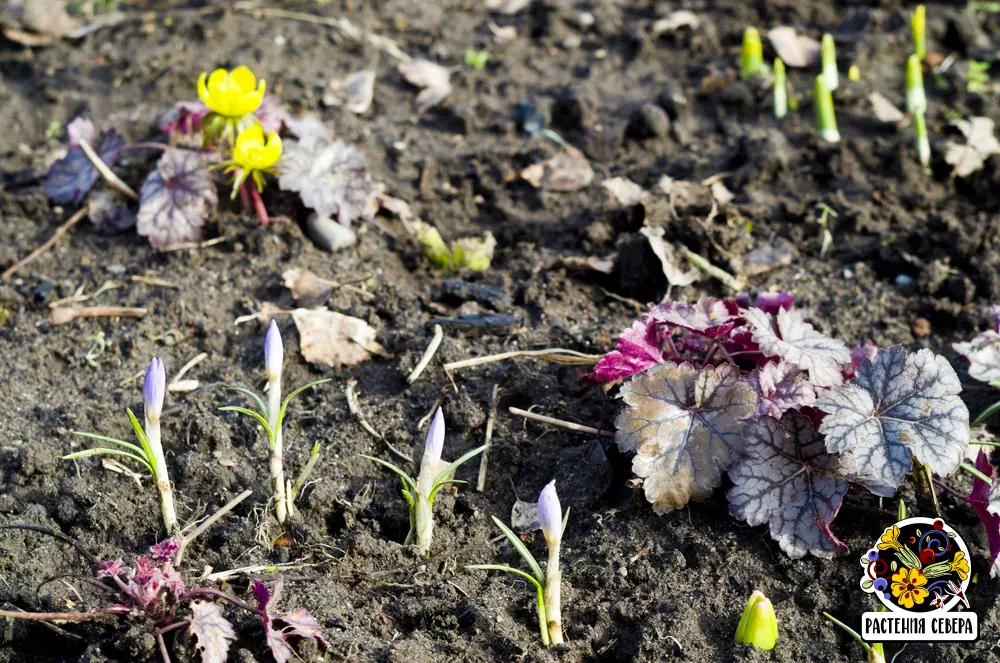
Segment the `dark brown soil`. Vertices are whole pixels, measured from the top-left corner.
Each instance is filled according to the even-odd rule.
[[[563,347],[591,353],[606,352],[637,310],[607,293],[644,301],[662,298],[666,286],[638,231],[644,215],[611,206],[598,181],[619,174],[650,188],[664,175],[689,182],[721,173],[736,199],[709,219],[710,208],[646,206],[648,220],[729,270],[748,250],[774,243],[795,247],[792,264],[751,279],[751,290],[790,289],[822,329],[847,341],[927,347],[948,356],[971,383],[950,345],[989,324],[989,304],[1000,299],[997,158],[967,180],[955,181],[941,156],[951,117],[985,115],[1000,120],[996,96],[967,94],[962,73],[968,58],[990,59],[1000,43],[1000,17],[928,6],[930,49],[959,55],[959,66],[927,81],[934,160],[930,175],[917,165],[910,132],[876,124],[865,97],[874,89],[902,103],[903,64],[910,47],[907,11],[889,0],[867,10],[809,1],[684,3],[706,20],[696,31],[652,39],[648,26],[674,8],[672,3],[540,0],[514,17],[490,15],[477,2],[386,0],[283,3],[284,8],[348,19],[395,40],[405,51],[455,67],[453,94],[442,107],[420,115],[392,59],[345,40],[327,26],[219,10],[125,2],[128,21],[83,39],[36,50],[0,43],[0,177],[0,268],[39,246],[72,211],[50,207],[37,184],[61,143],[44,137],[47,126],[84,114],[137,140],[156,139],[155,119],[176,100],[193,98],[201,70],[247,63],[293,108],[314,111],[364,152],[373,176],[449,237],[492,231],[499,241],[493,268],[478,280],[506,289],[517,324],[482,332],[450,328],[432,367],[412,388],[404,380],[430,340],[429,318],[489,309],[440,298],[441,273],[433,271],[390,217],[363,228],[359,246],[333,256],[315,248],[300,227],[305,215],[272,189],[266,201],[283,219],[269,229],[234,211],[220,212],[209,234],[228,239],[207,249],[158,254],[136,235],[100,238],[84,224],[0,289],[0,305],[14,313],[0,329],[0,521],[43,524],[76,537],[100,558],[139,554],[162,535],[154,489],[102,469],[97,461],[63,462],[77,429],[127,437],[126,407],[142,407],[134,377],[155,354],[163,357],[169,375],[199,352],[210,356],[192,372],[203,388],[168,400],[164,437],[182,519],[191,520],[251,487],[256,494],[193,546],[184,573],[299,560],[311,564],[287,572],[285,606],[307,608],[324,623],[332,650],[301,649],[304,660],[395,661],[860,661],[865,653],[821,618],[825,610],[854,625],[872,605],[858,587],[857,557],[895,517],[896,504],[852,491],[834,528],[852,552],[831,561],[787,559],[764,530],[730,518],[723,487],[708,501],[660,518],[628,483],[631,462],[607,441],[522,421],[506,412],[511,405],[602,428],[612,428],[619,401],[580,382],[581,370],[519,359],[444,375],[440,363],[517,348]],[[255,541],[267,491],[265,448],[258,429],[216,410],[233,400],[222,385],[260,386],[263,330],[232,322],[255,306],[287,297],[279,275],[294,266],[343,282],[372,273],[373,302],[335,290],[328,307],[369,321],[392,356],[335,372],[316,370],[301,359],[292,323],[285,323],[286,385],[329,376],[335,380],[299,400],[286,431],[294,468],[318,439],[326,454],[296,521],[294,547],[270,552]],[[789,74],[803,106],[780,126],[753,88],[736,82],[710,97],[697,93],[705,76],[733,77],[743,27],[791,24],[817,38],[849,15],[868,19],[865,33],[841,29],[840,145],[819,142],[806,93],[814,71]],[[424,566],[402,544],[408,521],[395,478],[356,455],[390,453],[348,413],[344,386],[356,378],[364,415],[393,445],[419,455],[422,418],[442,399],[452,457],[482,443],[493,385],[502,388],[487,490],[440,497],[432,560]],[[555,476],[573,509],[564,545],[565,649],[540,648],[530,588],[505,576],[463,572],[462,564],[518,560],[509,547],[495,543],[491,514],[507,519],[516,497],[531,499]],[[46,578],[87,572],[74,551],[35,533],[1,532],[0,603],[29,610],[85,609],[99,597]],[[0,641],[0,661],[156,661],[151,639],[110,618],[100,625],[65,625],[66,636],[23,621],[6,626]],[[997,584],[986,576],[986,535],[964,501],[942,491],[943,515],[968,541],[979,580],[968,593],[984,634],[975,645],[908,645],[895,661],[996,661]],[[585,191],[563,194],[535,190],[510,175],[554,151],[516,129],[517,103],[533,103],[566,139],[584,149],[603,173]],[[97,301],[153,309],[142,321],[89,320],[54,328],[47,323],[48,303],[110,281],[120,285]],[[782,636],[771,654],[733,645],[733,635],[744,602],[755,588],[774,601]],[[374,109],[359,117],[320,105],[324,84],[378,61]],[[624,258],[611,278],[582,277],[559,266],[560,257],[615,253]],[[240,638],[229,661],[270,661],[255,621],[232,610]],[[630,118],[643,103],[665,106],[672,127],[666,136],[646,138]],[[821,261],[817,203],[834,207],[832,254]],[[468,48],[488,48],[494,59],[479,73],[461,62]],[[673,296],[727,295],[717,282],[702,281]],[[928,513],[929,501],[908,484],[900,493],[913,512]],[[514,43],[495,45],[489,21],[518,28]],[[83,359],[101,332],[108,346],[91,366]],[[135,274],[173,281],[176,290],[132,281]],[[139,162],[126,176],[135,187],[150,162]],[[930,321],[930,335],[914,337],[915,319]],[[989,401],[973,391],[967,400],[974,413]],[[946,481],[964,495],[970,482],[961,475]],[[190,660],[180,639],[171,646],[175,660]],[[847,81],[848,64],[860,66],[861,82]],[[583,10],[595,18],[589,29],[578,24]]]

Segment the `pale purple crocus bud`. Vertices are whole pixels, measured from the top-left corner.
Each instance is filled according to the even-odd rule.
[[[283,346],[281,336],[276,323],[274,319],[272,319],[266,336],[264,348],[265,354],[265,367],[267,375],[269,381],[274,381],[280,378],[283,360]]]
[[[562,532],[562,521],[563,515],[554,480],[544,487],[539,496],[538,503],[538,515],[545,538],[550,545],[561,540]]]
[[[161,415],[166,385],[165,374],[161,358],[153,358],[149,365],[145,374],[144,385],[144,413],[147,420],[152,421],[158,421]]]
[[[1000,306],[994,305],[991,310],[993,317],[995,331],[1000,332]]]
[[[429,461],[435,464],[440,461],[442,453],[445,435],[445,423],[442,409],[438,408],[428,430],[423,457],[422,465]]]

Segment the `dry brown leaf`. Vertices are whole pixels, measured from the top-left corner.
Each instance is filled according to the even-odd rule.
[[[697,268],[692,267],[686,272],[683,268],[687,263],[676,252],[671,244],[667,243],[664,238],[665,230],[661,227],[645,226],[640,231],[648,240],[651,248],[660,261],[662,270],[670,285],[681,287],[690,285],[699,279],[700,273]]]
[[[879,122],[893,123],[897,123],[903,120],[906,116],[899,108],[884,96],[878,92],[874,92],[869,95],[868,99],[872,103],[874,115]]]
[[[683,28],[687,28],[696,29],[700,22],[699,17],[693,12],[686,10],[677,10],[664,18],[660,19],[653,23],[651,30],[652,36],[656,38],[667,32],[673,32]]]
[[[452,91],[450,80],[450,70],[426,59],[419,59],[400,63],[397,68],[407,81],[414,86],[422,88],[416,99],[420,112],[435,106],[445,99]]]
[[[67,13],[65,0],[8,0],[0,16],[0,22],[4,23],[4,35],[10,39],[29,47],[50,44],[54,39],[67,36],[79,29],[81,25]]]
[[[792,27],[780,26],[772,29],[766,34],[778,56],[782,59],[786,66],[796,68],[804,68],[812,66],[819,62],[821,47],[821,43],[810,37],[798,34]]]
[[[300,349],[303,356],[310,363],[338,368],[344,365],[353,365],[369,360],[373,354],[387,355],[386,351],[376,340],[376,331],[363,320],[338,313],[322,307],[315,309],[295,309],[291,315],[300,335]]]
[[[562,258],[560,262],[561,266],[571,271],[590,272],[596,272],[607,275],[611,275],[614,271],[615,255],[613,255],[604,258],[593,256],[580,257],[576,256],[569,256]]]
[[[332,81],[328,84],[330,96],[324,95],[324,103],[328,105],[343,105],[347,110],[356,114],[364,114],[369,108],[373,100],[376,75],[375,69],[367,69],[354,73],[341,80]]]
[[[594,177],[594,172],[585,155],[578,149],[569,147],[548,160],[528,167],[521,172],[521,177],[535,187],[558,191],[576,191],[584,188],[590,184]]]
[[[306,298],[316,301],[325,299],[333,288],[309,270],[300,268],[293,268],[285,271],[282,275],[285,287],[289,289],[293,297],[297,301]]]
[[[485,5],[488,10],[507,15],[511,15],[515,14],[529,6],[532,0],[485,0]]]
[[[602,186],[616,199],[618,203],[624,206],[630,206],[641,203],[648,195],[648,192],[639,185],[624,177],[615,177],[603,182]]]

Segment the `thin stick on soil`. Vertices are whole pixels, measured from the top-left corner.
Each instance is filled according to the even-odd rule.
[[[0,280],[7,281],[13,274],[26,265],[32,262],[48,250],[71,228],[85,218],[89,210],[89,206],[85,205],[74,214],[56,230],[54,234],[44,243],[27,256],[16,263],[3,272],[0,276]]]
[[[611,438],[615,436],[613,432],[603,430],[541,415],[514,407],[511,407],[507,410],[512,414],[533,420],[563,428],[577,432]]]
[[[81,140],[78,144],[86,157],[97,170],[108,186],[134,201],[139,201],[139,197],[137,193],[116,175],[94,150],[92,146],[85,140]]]
[[[745,279],[736,277],[716,266],[699,254],[693,252],[686,247],[682,246],[682,250],[685,256],[690,263],[710,276],[718,280],[731,289],[737,291],[741,290],[745,285]]]
[[[408,384],[413,384],[419,377],[429,364],[440,346],[443,339],[443,327],[439,324],[435,324],[433,337],[430,343],[418,364],[409,375],[407,379]]]
[[[254,492],[249,489],[247,489],[219,509],[205,520],[189,534],[183,537],[175,557],[175,564],[179,566],[186,548],[191,542],[210,527],[216,522],[231,511]]]
[[[14,524],[0,524],[0,529],[11,529],[31,531],[47,535],[57,539],[72,546],[87,562],[95,570],[99,565],[99,560],[85,548],[81,542],[74,538],[44,526],[31,524],[12,523]]]
[[[400,450],[390,443],[365,420],[361,412],[356,391],[357,383],[357,379],[350,379],[345,388],[345,392],[350,413],[355,416],[363,429],[378,440],[384,442],[387,448],[398,456],[409,462],[413,461],[412,457],[408,454]]]
[[[559,348],[549,348],[540,350],[526,351],[513,351],[492,355],[467,359],[442,365],[445,371],[450,372],[458,369],[471,367],[521,357],[527,357],[541,359],[565,365],[595,365],[604,355],[591,355]]]
[[[79,622],[92,621],[110,613],[102,611],[84,612],[49,612],[41,613],[4,610],[0,610],[0,617],[4,617],[12,619],[18,619],[34,621],[48,621]]]
[[[201,249],[210,247],[228,240],[229,236],[222,236],[200,242],[187,242],[166,247],[161,249],[161,253],[192,249]]]
[[[162,633],[156,633],[155,638],[158,644],[159,652],[164,663],[171,663],[171,661],[167,647],[164,639]]]
[[[208,354],[203,352],[197,355],[186,363],[177,373],[167,386],[167,390],[170,391],[172,386],[176,385],[192,368],[203,361],[208,358]]]
[[[82,307],[59,307],[51,310],[48,321],[53,325],[60,325],[67,324],[76,320],[85,318],[114,317],[142,318],[150,311],[146,308],[106,306]]]
[[[491,447],[492,434],[497,412],[499,399],[499,384],[495,384],[492,391],[491,400],[491,407],[486,426],[485,439],[485,448],[481,455],[481,459],[480,464],[476,490],[482,493],[485,489],[488,466],[488,460]]]

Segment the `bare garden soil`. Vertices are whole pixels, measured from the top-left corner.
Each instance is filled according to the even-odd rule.
[[[36,49],[0,42],[0,269],[41,245],[73,210],[52,208],[38,179],[65,145],[45,131],[82,113],[136,141],[159,139],[156,118],[178,100],[192,98],[201,71],[247,63],[294,110],[313,111],[365,154],[371,174],[449,238],[491,231],[499,242],[492,269],[470,279],[504,289],[510,300],[493,305],[445,297],[441,284],[453,278],[432,269],[397,220],[383,216],[361,228],[359,245],[333,255],[317,249],[303,230],[306,212],[272,187],[264,196],[277,222],[267,229],[226,201],[205,235],[226,240],[205,248],[157,254],[135,233],[103,238],[82,222],[49,252],[0,286],[0,305],[13,314],[0,329],[0,523],[36,523],[70,534],[101,559],[142,553],[163,535],[155,491],[92,461],[64,462],[75,429],[127,437],[126,407],[142,408],[140,372],[152,356],[162,356],[169,376],[199,352],[209,357],[192,371],[201,388],[168,397],[163,436],[182,520],[199,518],[250,487],[256,493],[193,545],[182,570],[192,580],[204,571],[287,562],[285,606],[306,608],[320,619],[332,649],[300,648],[302,659],[419,663],[435,661],[862,661],[865,653],[820,617],[824,610],[855,626],[873,604],[859,589],[858,558],[895,518],[896,504],[852,490],[833,529],[852,551],[834,560],[788,560],[766,532],[729,517],[724,484],[711,499],[666,516],[654,516],[613,441],[529,422],[507,413],[514,406],[611,431],[620,405],[614,394],[580,382],[584,369],[522,359],[457,371],[450,380],[441,363],[508,350],[559,347],[596,354],[608,351],[643,303],[663,297],[667,284],[639,229],[645,221],[732,272],[749,251],[771,245],[793,256],[789,264],[750,278],[750,290],[788,289],[822,330],[847,342],[929,348],[951,359],[965,383],[973,383],[951,346],[990,324],[989,305],[1000,300],[999,159],[965,180],[952,179],[939,149],[952,117],[1000,116],[996,96],[967,94],[960,67],[927,81],[934,162],[928,174],[917,165],[911,130],[877,123],[865,98],[874,89],[902,103],[903,64],[910,48],[907,9],[892,1],[871,4],[816,2],[538,0],[515,16],[495,15],[471,0],[284,2],[282,8],[347,19],[395,41],[405,52],[455,67],[451,97],[422,115],[391,57],[344,38],[328,26],[225,9],[231,4],[125,3],[126,21],[85,38]],[[291,307],[280,274],[293,266],[342,283],[367,276],[371,300],[343,288],[332,291],[327,306],[370,323],[391,355],[339,370],[313,368],[299,356],[296,329],[285,319],[286,385],[334,378],[298,401],[286,430],[291,468],[298,468],[317,439],[325,454],[295,522],[291,548],[261,546],[257,532],[269,496],[260,430],[216,410],[235,401],[223,385],[261,386],[262,327],[233,322],[268,302]],[[453,457],[482,443],[494,384],[501,388],[486,492],[466,487],[439,498],[432,558],[423,565],[402,543],[409,523],[395,478],[357,454],[392,455],[349,414],[344,387],[355,378],[363,415],[392,445],[419,457],[425,429],[417,426],[440,398],[448,424],[446,455]],[[832,146],[818,140],[806,91],[815,72],[789,71],[802,107],[779,126],[771,116],[765,94],[733,80],[743,28],[782,25],[837,35],[843,83],[837,97],[842,143]],[[519,560],[496,540],[491,514],[507,520],[516,498],[531,500],[552,477],[572,510],[564,544],[563,614],[568,645],[546,652],[539,643],[531,590],[510,576],[463,572],[463,564]],[[32,611],[86,609],[100,600],[88,585],[44,581],[59,574],[88,574],[74,549],[35,533],[0,531],[0,604]],[[151,661],[159,657],[144,627],[109,618],[99,624],[63,625],[64,635],[37,623],[14,622],[0,633],[0,661]],[[896,662],[999,660],[996,580],[988,579],[986,534],[962,498],[940,489],[942,515],[967,540],[978,580],[968,591],[982,634],[977,644],[908,644]],[[535,189],[514,175],[557,149],[518,131],[518,105],[529,102],[597,165],[595,184],[570,194]],[[695,182],[720,173],[735,198],[713,215],[710,203],[623,209],[598,184],[618,174],[652,189],[663,176]],[[930,49],[988,60],[1000,44],[1000,17],[928,6]],[[151,308],[142,320],[84,320],[58,327],[47,323],[48,303],[109,282],[122,286],[99,295],[97,303]],[[779,621],[779,646],[768,654],[732,644],[742,605],[755,588],[773,600]],[[361,117],[321,103],[326,83],[375,63],[378,73],[373,108]],[[430,369],[411,387],[405,380],[431,340],[430,319],[494,311],[515,315],[516,323],[483,329],[450,327]],[[226,609],[239,631],[229,661],[270,661],[256,619]],[[704,19],[695,29],[652,38],[650,23],[683,5]],[[567,271],[562,257],[617,254],[611,275]],[[821,259],[817,203],[832,206],[833,248]],[[678,298],[732,294],[715,280],[672,292]],[[931,513],[930,499],[907,482],[900,495],[917,515]],[[492,52],[484,72],[462,64],[470,47]],[[489,21],[518,29],[516,41],[495,45]],[[153,157],[118,170],[136,188]],[[196,660],[180,637],[171,643],[174,661]],[[987,393],[966,392],[973,413],[989,402]],[[946,479],[959,494],[969,493],[968,476]],[[246,596],[246,576],[229,581],[231,591]],[[860,66],[861,81],[846,80],[850,62]],[[475,480],[474,462],[459,477]]]

